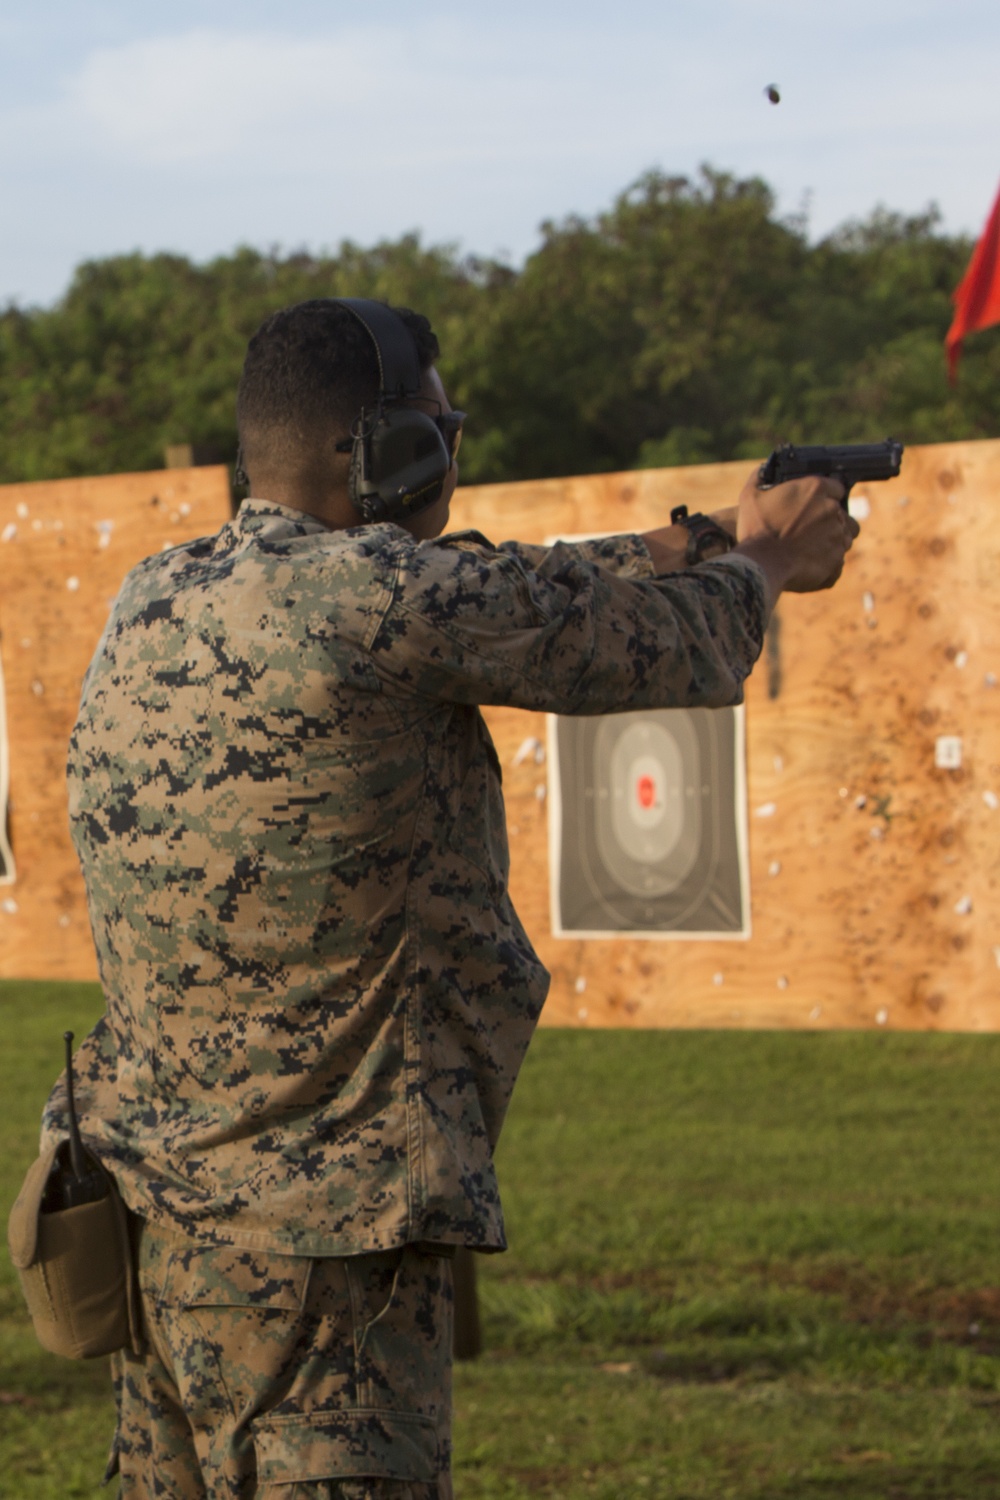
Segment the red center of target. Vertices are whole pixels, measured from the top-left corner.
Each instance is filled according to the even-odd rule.
[[[636,792],[639,804],[643,809],[648,809],[654,806],[656,801],[656,787],[654,779],[648,775],[643,775],[638,778],[636,786]]]

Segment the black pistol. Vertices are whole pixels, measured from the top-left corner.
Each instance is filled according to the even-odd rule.
[[[787,481],[812,475],[837,478],[845,487],[844,506],[854,484],[861,481],[876,481],[888,479],[899,474],[904,445],[895,439],[888,438],[882,442],[872,444],[812,446],[786,444],[772,452],[760,471],[758,486],[765,489]]]
[[[64,1032],[65,1042],[69,1136],[68,1151],[64,1142],[57,1156],[56,1163],[49,1177],[41,1205],[42,1213],[57,1212],[99,1200],[108,1195],[109,1187],[105,1174],[89,1160],[81,1139],[75,1106],[72,1049],[73,1031]]]

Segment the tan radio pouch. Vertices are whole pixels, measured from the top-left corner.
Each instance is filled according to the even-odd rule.
[[[113,1179],[88,1152],[87,1167],[100,1172],[107,1182],[108,1193],[97,1200],[47,1212],[42,1206],[51,1173],[65,1167],[69,1142],[62,1141],[39,1157],[29,1169],[8,1221],[8,1244],[39,1342],[50,1352],[77,1360],[105,1355],[126,1347],[141,1354],[138,1294],[129,1234],[128,1214]]]

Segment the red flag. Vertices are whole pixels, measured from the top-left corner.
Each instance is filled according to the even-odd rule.
[[[967,334],[1000,322],[1000,194],[999,192],[986,226],[974,250],[964,277],[953,295],[955,306],[954,318],[945,340],[950,381],[955,382],[961,341]]]

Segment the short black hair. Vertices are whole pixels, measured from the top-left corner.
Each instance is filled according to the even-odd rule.
[[[372,338],[353,313],[333,299],[313,299],[279,310],[268,317],[249,342],[237,395],[237,421],[242,448],[255,452],[312,444],[322,446],[346,438],[363,407],[373,407],[379,391],[378,361]],[[440,353],[439,343],[427,318],[404,307],[392,308],[413,336],[421,371],[428,369]]]

